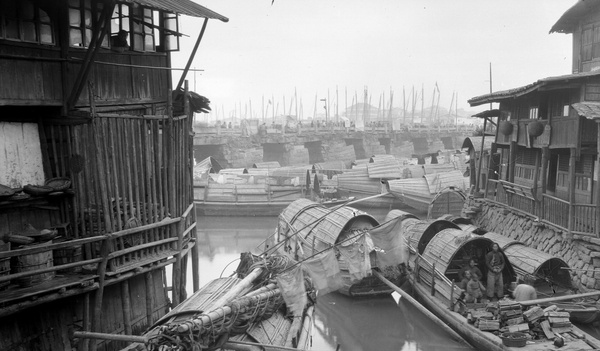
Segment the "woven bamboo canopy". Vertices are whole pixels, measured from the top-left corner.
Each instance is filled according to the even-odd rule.
[[[506,250],[506,248],[512,245],[517,244],[522,244],[520,241],[512,239],[503,235],[493,232],[488,232],[483,235],[486,237],[497,243],[502,250]]]
[[[351,230],[360,229],[369,229],[379,224],[376,219],[365,212],[346,206],[335,209],[329,209],[324,206],[306,199],[298,199],[285,208],[280,215],[280,234],[291,236],[298,230],[299,239],[303,242],[304,256],[308,257],[316,253],[335,245],[341,235]],[[291,231],[287,222],[294,228]],[[282,228],[287,228],[287,230],[282,230]]]
[[[451,222],[444,220],[437,220],[435,221],[419,221],[410,226],[406,226],[402,234],[407,238],[410,245],[417,250],[419,254],[423,254],[423,253],[433,237],[441,231],[447,229],[453,229],[460,230],[459,226]]]
[[[450,214],[446,214],[436,218],[439,220],[446,220],[458,225],[463,224],[472,224],[472,220],[471,219],[455,215]]]
[[[419,218],[411,213],[396,209],[389,211],[384,220],[384,222],[387,222],[393,219],[397,219],[402,222],[406,219],[410,218],[414,219],[418,219]]]
[[[429,204],[428,213],[428,219],[438,218],[443,215],[447,214],[456,215],[460,215],[466,199],[466,194],[461,190],[457,188],[446,188],[436,194]]]
[[[562,287],[569,288],[572,286],[570,271],[561,268],[569,268],[568,264],[560,258],[554,257],[546,253],[517,242],[507,247],[504,251],[519,274],[526,275],[532,275],[536,278],[536,282],[545,281],[549,281]]]
[[[461,251],[466,252],[474,251],[481,252],[482,255],[488,252],[491,248],[494,242],[487,237],[464,231],[457,229],[445,229],[436,234],[431,240],[425,249],[422,255],[429,262],[436,265],[436,269],[447,274],[449,269],[456,269],[461,268],[453,261],[456,259],[464,258],[456,255]],[[506,263],[503,272],[504,282],[508,282],[513,281],[516,275],[512,265],[514,263],[508,258],[506,253],[502,252]],[[487,272],[484,272],[484,276],[487,276]]]

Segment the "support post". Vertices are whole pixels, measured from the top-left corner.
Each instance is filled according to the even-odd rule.
[[[121,284],[121,293],[123,313],[123,318],[124,330],[125,334],[130,335],[132,334],[131,317],[131,303],[130,298],[129,281],[125,279]]]
[[[512,183],[514,183],[515,163],[516,154],[517,148],[517,143],[518,142],[510,140],[509,156],[509,160],[508,181]]]
[[[573,229],[574,221],[573,215],[574,215],[575,191],[575,170],[576,156],[577,148],[570,148],[569,171],[569,206],[568,229],[568,234],[570,235]]]
[[[436,273],[435,265],[435,261],[432,265],[431,283],[431,296],[434,296],[435,292],[435,271]]]
[[[488,118],[486,117],[484,120],[482,141],[480,150],[479,159],[476,178],[476,184],[475,191],[479,193],[480,187],[480,181],[482,170],[483,161],[484,155],[485,133],[487,125]]]
[[[598,132],[597,135],[597,154],[596,171],[595,169],[596,175],[596,209],[595,216],[596,214],[595,232],[597,236],[600,231],[600,119],[596,119]]]
[[[96,292],[94,300],[94,312],[92,324],[92,328],[91,328],[93,332],[100,330],[100,326],[102,314],[103,294],[104,294],[105,282],[106,269],[108,261],[108,257],[111,251],[112,239],[107,238],[102,242],[101,251],[101,256],[103,260],[99,263],[97,271],[98,279],[99,286]],[[97,346],[96,344],[96,340],[92,340],[90,350],[95,351]]]

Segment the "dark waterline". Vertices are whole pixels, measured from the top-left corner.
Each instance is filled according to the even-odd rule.
[[[348,350],[355,351],[386,350],[408,351],[427,350],[472,350],[456,342],[413,307],[401,301],[397,304],[392,295],[373,298],[351,298],[335,293],[319,297],[317,302],[312,341],[312,350],[323,351]],[[275,230],[277,223],[277,217],[208,217],[198,216],[198,234],[200,242],[200,287],[218,277],[231,275],[237,266],[240,253],[249,251],[257,254],[261,252],[263,240]],[[381,221],[389,211],[377,209],[367,209],[370,214]],[[188,296],[192,291],[191,268],[187,282]]]

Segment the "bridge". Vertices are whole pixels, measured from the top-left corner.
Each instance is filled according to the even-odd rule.
[[[270,126],[260,131],[256,128],[246,127],[242,129],[239,125],[233,128],[209,127],[195,125],[194,156],[197,162],[211,155],[224,166],[237,168],[242,167],[247,168],[258,162],[277,161],[283,166],[311,164],[336,160],[342,160],[348,164],[354,160],[367,158],[373,155],[388,154],[404,157],[434,153],[438,151],[459,149],[465,137],[472,136],[476,129],[474,125],[442,126],[431,127],[425,126],[413,126],[398,130],[392,130],[389,125],[367,126],[364,131],[358,131],[355,127],[329,126],[298,126],[293,129],[284,128],[280,125]]]

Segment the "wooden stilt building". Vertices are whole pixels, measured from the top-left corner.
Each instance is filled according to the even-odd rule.
[[[117,334],[139,334],[185,298],[186,272],[191,265],[194,272],[194,290],[199,288],[192,185],[192,114],[186,99],[172,99],[171,52],[179,49],[178,15],[205,18],[197,41],[199,45],[209,19],[228,21],[225,17],[188,0],[4,0],[0,4],[0,204],[0,270],[0,350],[113,350],[123,348],[124,343],[72,338],[72,331],[87,331]],[[196,49],[196,45],[175,91],[187,90],[184,79]],[[190,252],[194,260],[188,265]]]
[[[487,200],[534,217],[544,224],[574,234],[598,236],[600,229],[600,203],[599,168],[600,152],[600,38],[600,1],[579,1],[560,18],[552,28],[551,32],[573,34],[572,73],[560,76],[544,78],[525,86],[475,97],[469,100],[471,107],[491,103],[499,103],[499,109],[480,116],[497,125],[495,136],[484,137],[495,139],[490,151],[493,156],[488,166],[477,168],[483,173],[476,185],[478,191],[484,194]]]

